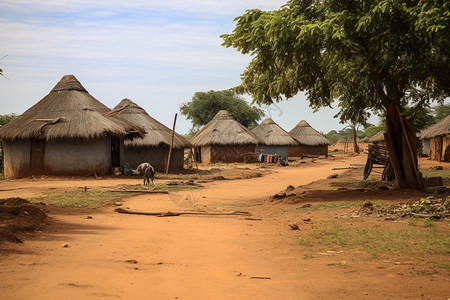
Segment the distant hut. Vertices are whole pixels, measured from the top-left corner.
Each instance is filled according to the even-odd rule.
[[[378,133],[368,139],[368,142],[371,143],[376,144],[382,146],[386,146],[386,144],[384,136],[384,131],[379,131]]]
[[[300,157],[308,155],[323,155],[328,156],[328,146],[332,143],[324,136],[311,127],[304,119],[288,133],[299,142],[299,145],[293,146],[289,146],[289,156],[294,157]]]
[[[205,163],[228,162],[243,162],[245,153],[255,152],[258,144],[262,141],[253,133],[244,126],[238,122],[225,110],[220,110],[211,121],[207,124],[192,138],[191,142],[195,149],[196,160]]]
[[[449,115],[437,123],[423,130],[420,134],[420,138],[422,141],[425,151],[428,143],[430,158],[433,160],[450,162],[450,115]]]
[[[4,126],[0,129],[4,158],[4,171],[5,177],[20,177],[41,174],[70,175],[85,175],[96,172],[99,176],[106,174],[114,167],[119,167],[123,154],[123,138],[133,132],[139,132],[132,125],[118,117],[107,115],[111,110],[89,94],[77,79],[72,75],[65,75],[45,97],[18,117]]]
[[[258,145],[258,149],[262,151],[265,154],[277,154],[283,157],[288,158],[288,146],[293,146],[298,145],[298,142],[292,137],[283,129],[270,118],[267,118],[259,125],[252,130],[253,133],[259,137],[262,141],[262,143]]]
[[[172,130],[167,127],[150,116],[145,110],[129,99],[123,99],[114,109],[112,113],[119,116],[133,124],[140,126],[146,132],[142,138],[126,138],[124,141],[124,162],[129,164],[130,167],[135,168],[142,162],[148,162],[158,171],[165,171],[167,167],[168,157],[171,142]],[[184,149],[192,147],[190,142],[176,132],[174,136],[173,150],[171,156],[170,171],[175,171],[183,168],[184,160]]]

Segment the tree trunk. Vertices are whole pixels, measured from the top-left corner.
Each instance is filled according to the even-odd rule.
[[[354,125],[350,126],[352,127],[353,135],[353,145],[354,153],[358,153],[358,154],[360,153],[358,144],[357,143],[357,137],[356,126],[352,126]]]
[[[386,128],[385,139],[390,161],[394,170],[396,181],[396,186],[400,188],[405,188],[422,189],[423,187],[422,180],[418,169],[417,150],[417,139],[415,131],[411,124],[402,116],[401,116],[398,104],[390,104],[386,109]]]

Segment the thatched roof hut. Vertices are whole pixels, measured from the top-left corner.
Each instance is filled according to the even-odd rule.
[[[107,115],[111,110],[99,101],[90,95],[77,79],[74,75],[65,75],[48,94],[41,100],[18,117],[1,128],[0,135],[0,139],[5,140],[30,139],[34,138],[39,139],[45,139],[46,141],[58,139],[74,139],[89,140],[98,138],[108,135],[120,137],[125,137],[129,131],[135,131],[132,125],[125,121]]]
[[[379,131],[378,133],[368,139],[368,142],[371,143],[383,144],[385,143],[384,132],[385,131]]]
[[[197,160],[205,163],[216,162],[243,162],[245,153],[255,152],[257,145],[263,141],[244,126],[238,122],[225,110],[220,110],[215,117],[198,132],[191,140],[192,145],[197,148],[196,151]]]
[[[289,156],[301,157],[307,155],[323,155],[328,156],[328,147],[331,143],[327,138],[314,129],[304,120],[302,120],[288,133],[299,142],[299,145],[289,147]]]
[[[89,173],[106,174],[112,168],[120,165],[121,147],[123,148],[123,138],[128,135],[142,133],[140,129],[117,116],[107,115],[111,110],[89,94],[77,79],[72,75],[65,75],[45,97],[14,120],[3,126],[0,130],[0,138],[3,142],[5,177],[17,177],[35,174],[85,175]]]
[[[260,124],[251,131],[259,137],[264,145],[281,145],[285,146],[292,145],[296,145],[299,143],[276,123],[270,118],[267,118]]]
[[[262,140],[262,143],[258,145],[258,149],[262,150],[266,154],[277,154],[284,157],[288,158],[288,146],[298,145],[298,142],[283,129],[270,118],[267,118],[260,124],[251,131]]]
[[[128,163],[130,167],[135,168],[141,163],[145,161],[149,162],[157,170],[162,171],[166,169],[168,154],[172,138],[172,130],[153,118],[141,107],[129,99],[123,99],[114,109],[111,113],[120,117],[132,123],[140,126],[145,132],[142,138],[126,138],[124,141],[124,161]],[[183,137],[175,132],[174,136],[173,151],[171,158],[171,170],[183,169],[184,157],[184,149],[193,146]]]
[[[420,138],[423,144],[424,152],[429,153],[431,159],[441,161],[450,161],[450,115],[449,115],[437,123],[423,130],[420,134]]]
[[[300,144],[310,146],[314,146],[331,145],[330,141],[324,136],[314,129],[304,120],[300,121],[289,133],[292,137],[296,139]]]
[[[141,107],[129,99],[123,99],[114,109],[112,113],[116,114],[126,120],[134,124],[139,126],[145,130],[144,138],[134,139],[125,139],[124,143],[126,147],[154,147],[162,145],[169,147],[171,143],[172,129],[170,129],[152,117]],[[182,136],[175,132],[173,148],[176,149],[191,147],[191,143]]]

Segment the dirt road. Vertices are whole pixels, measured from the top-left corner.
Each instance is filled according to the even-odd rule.
[[[163,195],[146,195],[133,197],[125,200],[124,206],[144,210],[169,210],[189,208],[205,208],[209,210],[244,210],[252,212],[255,217],[261,217],[262,221],[248,220],[241,216],[184,216],[163,218],[147,216],[119,214],[114,212],[112,207],[78,213],[52,215],[53,224],[34,238],[1,253],[0,264],[0,299],[238,299],[378,299],[421,298],[423,293],[415,281],[408,282],[408,277],[397,275],[407,270],[408,266],[387,264],[380,267],[380,262],[355,263],[353,267],[344,269],[329,267],[330,257],[325,256],[306,261],[296,246],[296,231],[287,230],[287,220],[280,221],[273,212],[275,204],[264,204],[266,197],[286,188],[290,184],[295,186],[307,183],[343,171],[333,171],[331,167],[341,167],[360,162],[363,158],[357,157],[343,162],[323,161],[312,166],[280,168],[273,173],[259,178],[206,183],[204,189],[197,191],[187,191]],[[86,182],[73,182],[69,181],[53,181],[47,188],[60,188],[79,185],[84,186]],[[427,291],[441,287],[443,281],[437,278],[423,283]],[[118,185],[117,181],[98,181],[103,185]],[[341,259],[338,253],[332,260],[337,261]],[[3,190],[15,188],[4,184]],[[35,184],[23,182],[24,186]],[[17,197],[21,190],[15,190]],[[23,190],[24,195],[29,187]],[[402,284],[397,283],[401,278]]]

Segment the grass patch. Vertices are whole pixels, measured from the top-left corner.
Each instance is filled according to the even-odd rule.
[[[328,263],[328,266],[347,266],[347,265],[346,261],[342,261],[340,262]]]
[[[443,179],[448,178],[446,179],[450,178],[450,170],[434,170],[436,171],[423,172],[423,177],[433,178],[434,177],[442,177]]]
[[[338,248],[358,248],[363,250],[369,254],[369,257],[379,257],[388,254],[426,255],[429,254],[450,254],[450,238],[448,234],[442,233],[437,230],[431,230],[423,228],[415,228],[391,230],[380,228],[344,228],[337,225],[330,229],[326,229],[306,237],[302,237],[298,240],[300,245],[311,247],[318,246],[322,247],[324,246]]]
[[[278,213],[294,212],[299,211],[314,211],[322,209],[334,209],[360,207],[364,204],[364,200],[356,200],[358,201],[344,202],[331,202],[321,203],[313,205],[306,207],[300,207],[285,209],[280,210],[275,213]],[[383,202],[380,200],[376,200],[378,201],[371,201],[373,205],[382,206]]]
[[[48,205],[60,206],[77,207],[92,207],[101,206],[107,203],[113,202],[118,200],[124,196],[124,193],[120,193],[107,191],[88,189],[86,192],[84,188],[79,188],[67,191],[63,193],[53,195],[37,197],[26,199],[32,203],[37,203],[42,202]]]
[[[314,255],[309,253],[305,254],[304,255],[304,259],[309,259],[314,258]]]
[[[424,221],[424,226],[427,227],[436,227],[435,222],[430,218],[426,218]]]
[[[370,179],[363,180],[365,179],[351,179],[351,186],[355,188],[368,188],[372,187],[378,183],[382,181],[378,180]]]
[[[442,262],[439,262],[437,263],[433,266],[440,268],[450,270],[450,265],[447,264]]]

